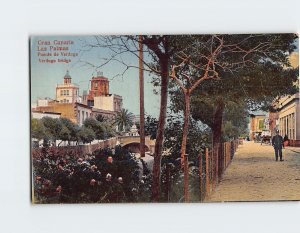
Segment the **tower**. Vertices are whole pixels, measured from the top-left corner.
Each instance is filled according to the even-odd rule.
[[[57,84],[56,91],[56,100],[60,103],[73,103],[78,102],[79,98],[79,87],[76,85],[72,83],[72,79],[70,75],[68,69],[67,71],[63,79],[64,79],[64,83],[62,84]]]
[[[104,77],[102,72],[97,72],[97,76],[92,78],[90,81],[90,87],[89,94],[87,98],[87,102],[89,106],[93,106],[94,104],[94,97],[103,96],[108,96],[109,94],[109,83],[108,78]]]

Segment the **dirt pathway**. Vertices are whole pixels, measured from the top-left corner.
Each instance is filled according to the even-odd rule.
[[[232,162],[227,169],[221,181],[216,189],[206,201],[208,202],[233,201],[263,201],[286,200],[300,200],[300,149],[298,153],[287,148],[283,150],[283,162],[276,162],[275,159],[273,147],[269,145],[260,145],[260,143],[248,142],[244,142],[239,148]]]

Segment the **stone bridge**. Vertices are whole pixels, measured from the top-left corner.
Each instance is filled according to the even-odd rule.
[[[135,153],[139,153],[140,151],[140,136],[119,136],[117,139],[120,143],[121,146],[128,149],[131,152]],[[145,137],[145,151],[147,152],[154,153],[155,140],[151,140],[149,135],[148,137]]]

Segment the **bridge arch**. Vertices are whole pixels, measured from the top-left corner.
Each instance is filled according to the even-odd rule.
[[[135,153],[139,153],[140,151],[140,137],[138,136],[119,136],[117,140],[119,141],[121,146],[128,149],[130,152]],[[148,152],[153,153],[154,151],[155,140],[151,140],[149,135],[146,137],[145,138],[145,151]]]
[[[140,142],[130,142],[132,143],[128,143],[124,145],[121,146],[129,151],[129,152],[134,153],[140,153]],[[145,152],[149,152],[150,150],[150,148],[146,145],[143,147],[145,148]]]

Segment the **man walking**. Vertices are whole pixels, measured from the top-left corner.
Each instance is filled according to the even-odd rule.
[[[282,156],[282,148],[284,148],[283,145],[283,140],[282,136],[279,135],[279,130],[276,130],[276,134],[272,139],[272,147],[273,145],[275,152],[275,157],[277,162],[278,160],[278,155],[279,153],[280,161],[283,161]]]

